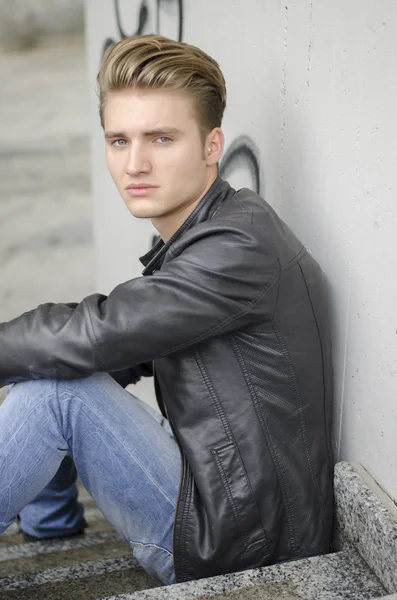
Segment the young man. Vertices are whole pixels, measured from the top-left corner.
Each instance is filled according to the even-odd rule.
[[[99,73],[100,113],[105,135],[108,169],[132,216],[151,219],[162,239],[142,258],[143,276],[118,285],[108,297],[96,293],[75,304],[45,304],[0,326],[0,385],[13,383],[0,412],[0,533],[22,514],[21,528],[35,537],[73,534],[82,527],[82,514],[76,499],[72,457],[82,481],[108,519],[132,546],[135,557],[148,572],[169,584],[329,552],[332,520],[332,461],[328,447],[331,388],[330,346],[322,274],[313,258],[264,200],[248,189],[236,191],[217,175],[224,144],[221,122],[226,100],[225,81],[216,62],[199,49],[155,35],[123,40],[109,49]],[[153,373],[158,402],[165,419],[154,414],[121,386]],[[41,511],[48,527],[36,528],[33,513]]]

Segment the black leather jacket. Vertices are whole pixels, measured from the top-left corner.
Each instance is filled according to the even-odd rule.
[[[329,551],[332,519],[332,461],[329,446],[329,417],[332,386],[329,331],[322,273],[312,257],[264,200],[247,188],[237,192],[219,177],[187,220],[166,245],[160,242],[141,260],[145,267],[143,276],[118,285],[107,297],[96,293],[77,303],[44,305],[0,326],[0,385],[29,379],[46,378],[70,379],[87,376],[97,371],[111,372],[123,385],[151,372],[149,363],[153,361],[159,406],[167,413],[181,451],[183,467],[174,530],[174,561],[177,582],[256,567]]]

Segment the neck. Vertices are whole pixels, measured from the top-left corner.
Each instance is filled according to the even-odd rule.
[[[164,243],[167,243],[174,234],[183,224],[189,216],[194,210],[217,178],[218,174],[217,172],[210,176],[206,183],[203,191],[197,199],[187,205],[180,208],[177,212],[162,216],[162,217],[151,219],[152,225],[156,228]]]

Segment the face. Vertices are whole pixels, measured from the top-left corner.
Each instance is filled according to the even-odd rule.
[[[130,212],[136,217],[150,218],[162,235],[161,224],[184,220],[217,177],[217,164],[223,149],[222,131],[215,129],[209,133],[203,145],[198,123],[195,116],[193,99],[183,91],[155,90],[123,90],[110,93],[104,111],[104,125],[106,144],[106,160],[109,171]]]

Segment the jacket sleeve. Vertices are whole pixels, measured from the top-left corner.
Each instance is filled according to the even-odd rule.
[[[107,372],[120,371],[182,350],[209,338],[224,334],[269,317],[274,309],[279,267],[278,259],[273,249],[261,234],[249,225],[225,220],[216,222],[210,221],[196,226],[184,234],[171,248],[174,257],[151,275],[138,277],[118,285],[109,295],[95,294],[86,297],[79,303],[46,303],[8,322],[0,324],[0,385],[32,379],[72,379],[88,376],[96,371]]]

